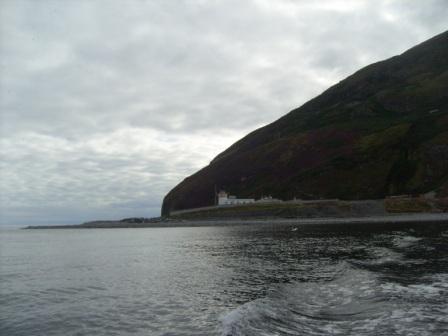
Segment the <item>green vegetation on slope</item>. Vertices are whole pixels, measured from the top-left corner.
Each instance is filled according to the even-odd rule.
[[[240,197],[256,198],[269,194],[280,199],[305,198],[376,199],[395,194],[417,194],[435,191],[442,195],[448,195],[448,31],[411,49],[399,56],[367,66],[310,101],[271,124],[254,131],[217,156],[209,165],[183,181],[166,195],[161,213],[167,214],[171,211],[213,205],[215,187],[226,190]]]

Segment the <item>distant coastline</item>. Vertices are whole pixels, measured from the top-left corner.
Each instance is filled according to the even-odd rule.
[[[391,223],[448,221],[448,214],[447,209],[448,203],[446,199],[432,199],[422,198],[397,197],[381,200],[361,200],[357,201],[331,200],[298,201],[290,202],[268,202],[247,204],[215,206],[185,210],[176,212],[170,216],[150,218],[138,217],[127,218],[119,220],[97,220],[75,225],[59,225],[53,226],[47,225],[29,226],[24,229],[79,229],[102,228],[145,228],[168,227],[209,226],[238,225],[267,223],[314,224],[352,223]]]
[[[124,228],[157,228],[180,227],[230,226],[241,225],[260,225],[265,224],[280,225],[284,224],[295,225],[303,225],[344,224],[410,224],[423,223],[421,224],[441,223],[448,224],[448,213],[427,213],[421,214],[393,214],[381,216],[351,217],[338,218],[334,217],[306,218],[282,218],[236,219],[181,220],[161,219],[143,222],[105,221],[99,221],[89,222],[77,225],[38,226],[29,226],[23,229],[101,229]]]

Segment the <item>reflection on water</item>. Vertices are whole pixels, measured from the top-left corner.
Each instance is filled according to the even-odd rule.
[[[6,231],[1,233],[0,280],[0,335],[276,335],[442,335],[448,331],[448,227],[443,225],[386,226],[376,225],[278,225],[151,229]]]

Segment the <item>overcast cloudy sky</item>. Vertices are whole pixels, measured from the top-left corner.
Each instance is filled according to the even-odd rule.
[[[1,107],[0,220],[2,225],[77,223],[87,220],[159,215],[162,197],[181,180],[205,165],[216,155],[248,132],[272,121],[316,95],[364,65],[395,55],[420,42],[447,29],[448,6],[445,0],[406,1],[380,0],[309,1],[305,0],[195,0],[39,1],[1,0],[0,5],[0,100]]]

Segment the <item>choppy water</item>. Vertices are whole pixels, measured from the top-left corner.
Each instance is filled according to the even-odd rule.
[[[284,335],[448,335],[448,225],[383,226],[379,225],[334,225],[280,226],[265,225],[261,226],[209,227],[150,229],[0,231],[0,335]]]

